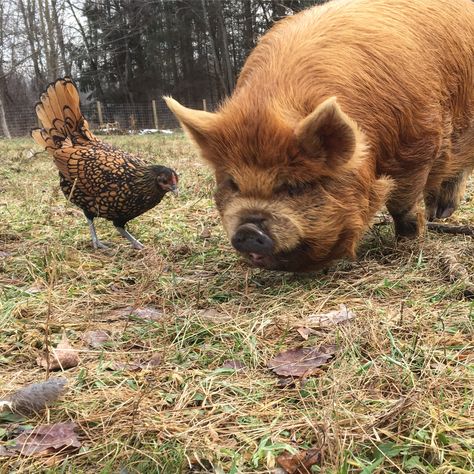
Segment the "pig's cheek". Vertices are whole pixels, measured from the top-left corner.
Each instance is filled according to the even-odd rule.
[[[217,188],[214,194],[214,200],[216,204],[216,206],[221,215],[223,213],[227,203],[229,202],[229,193],[224,191],[224,190]]]

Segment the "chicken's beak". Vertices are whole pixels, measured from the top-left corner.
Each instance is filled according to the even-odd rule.
[[[170,190],[173,195],[177,197],[178,195],[179,197],[179,190],[177,185],[175,184],[170,186]]]

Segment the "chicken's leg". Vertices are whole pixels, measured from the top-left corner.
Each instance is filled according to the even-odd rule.
[[[87,217],[87,219],[91,236],[92,242],[94,249],[107,249],[109,248],[98,239],[93,221],[93,219]]]
[[[125,238],[131,243],[133,248],[140,250],[144,249],[144,246],[132,235],[122,226],[115,225],[116,228],[120,235]]]

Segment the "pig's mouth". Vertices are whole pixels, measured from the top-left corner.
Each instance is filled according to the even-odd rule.
[[[329,250],[327,254],[315,256],[314,247],[309,241],[303,241],[299,243],[297,247],[289,251],[266,254],[240,252],[246,259],[249,264],[255,267],[273,271],[300,272],[307,272],[319,270],[325,268],[333,261],[346,255],[344,248],[340,243],[345,239],[339,239]]]
[[[269,270],[295,272],[306,272],[320,269],[325,267],[330,261],[343,255],[344,251],[344,247],[339,244],[343,239],[343,235],[322,255],[314,250],[319,247],[312,241],[302,240],[293,249],[285,251],[275,251],[275,243],[271,235],[267,234],[260,226],[254,223],[248,222],[239,226],[231,240],[233,246],[247,261],[252,266]]]
[[[297,272],[311,270],[318,266],[317,264],[310,255],[310,248],[309,244],[305,242],[301,242],[297,247],[290,251],[267,254],[261,254],[252,252],[246,253],[240,252],[251,266],[269,270]]]
[[[314,256],[311,255],[311,247],[308,242],[302,241],[293,250],[279,252],[275,250],[275,243],[273,237],[263,229],[259,223],[251,222],[245,222],[239,226],[231,239],[232,245],[241,255],[245,257],[248,263],[253,266],[269,270],[292,271],[306,271],[314,268]]]

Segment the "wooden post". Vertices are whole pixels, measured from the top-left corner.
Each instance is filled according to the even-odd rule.
[[[206,99],[202,99],[203,109],[205,111],[207,111],[207,103]]]
[[[102,128],[103,124],[103,120],[102,107],[100,101],[97,101],[97,109],[99,124]]]
[[[158,115],[157,113],[156,100],[152,100],[153,119],[154,121],[154,128],[158,130],[159,128]]]

